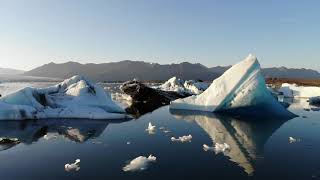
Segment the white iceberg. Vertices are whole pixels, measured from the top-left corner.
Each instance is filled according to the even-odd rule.
[[[159,89],[165,91],[171,91],[176,92],[182,95],[189,94],[200,94],[204,91],[209,87],[209,84],[205,82],[203,82],[192,80],[186,80],[180,79],[176,77],[173,77],[171,78],[161,85],[154,88]]]
[[[100,119],[119,119],[128,118],[124,110],[112,100],[109,94],[100,86],[91,82],[82,76],[75,76],[54,86],[43,88],[36,88],[28,87],[0,98],[0,119],[9,120],[53,118],[77,118]]]
[[[80,159],[76,159],[74,163],[70,164],[65,164],[65,170],[69,172],[72,171],[79,171],[80,169]]]
[[[320,87],[310,86],[299,86],[295,84],[293,84],[283,83],[279,89],[277,90],[280,92],[285,96],[283,97],[289,97],[307,98],[318,96],[320,96]]]
[[[214,147],[212,147],[206,144],[203,144],[203,150],[206,151],[213,151],[214,149]]]
[[[156,157],[151,155],[148,156],[150,157],[140,156],[136,158],[131,161],[127,165],[123,167],[123,171],[127,172],[128,171],[141,171],[146,169],[151,162],[155,162],[156,161]]]
[[[147,131],[148,131],[149,134],[154,134],[156,129],[156,126],[152,125],[150,121],[148,124],[148,126],[146,130]]]
[[[171,109],[179,109],[203,111],[216,112],[224,111],[248,114],[254,114],[261,115],[261,111],[264,114],[272,112],[272,115],[289,116],[287,115],[293,116],[293,114],[285,109],[271,94],[267,88],[263,77],[261,73],[260,65],[256,57],[250,54],[247,58],[233,66],[218,78],[214,80],[207,90],[205,90],[202,94],[195,96],[191,96],[186,98],[173,101],[170,106]]]
[[[291,137],[289,137],[289,143],[294,143],[302,141],[300,140],[302,139]]]
[[[184,143],[185,142],[191,142],[192,138],[192,135],[188,135],[186,136],[182,136],[177,138],[173,137],[171,137],[171,141],[176,142],[176,141]]]

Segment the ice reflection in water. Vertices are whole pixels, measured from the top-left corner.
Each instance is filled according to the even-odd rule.
[[[81,143],[86,141],[91,138],[95,138],[101,135],[108,125],[110,123],[119,123],[124,122],[118,120],[114,121],[106,120],[83,120],[75,119],[77,120],[67,119],[59,119],[57,120],[53,119],[48,120],[26,121],[0,121],[0,138],[7,139],[11,139],[15,138],[19,140],[20,143],[30,144],[37,141],[41,138],[49,139],[56,136],[60,136],[64,138],[72,141]],[[8,143],[0,144],[0,151],[8,149],[13,147],[19,143]]]
[[[288,120],[280,119],[245,119],[241,118],[241,120],[233,117],[222,115],[224,116],[211,113],[193,111],[189,111],[171,110],[171,113],[175,118],[193,122],[195,122],[209,135],[213,142],[213,146],[217,143],[222,144],[227,143],[230,147],[227,151],[223,151],[224,155],[230,158],[230,160],[236,163],[243,168],[246,173],[252,176],[255,170],[255,162],[263,153],[264,145],[272,134]]]

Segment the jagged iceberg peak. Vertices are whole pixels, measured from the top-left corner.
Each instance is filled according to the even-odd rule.
[[[262,115],[259,113],[270,112],[274,115],[285,116],[293,116],[293,114],[285,109],[270,93],[265,85],[265,81],[261,73],[260,65],[256,57],[250,54],[242,61],[234,65],[218,78],[214,80],[208,89],[199,95],[173,101],[170,106],[171,109],[179,109],[194,110],[214,112],[222,112],[251,114]]]
[[[101,119],[117,119],[126,117],[125,112],[120,106],[113,102],[109,93],[105,91],[102,87],[90,81],[84,77],[78,75],[65,80],[57,85],[45,88],[35,88],[29,87],[25,88],[1,98],[0,101],[0,119],[28,119],[51,118],[78,118]]]

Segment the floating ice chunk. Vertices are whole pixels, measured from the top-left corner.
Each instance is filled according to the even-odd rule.
[[[178,138],[172,137],[171,136],[171,141],[175,142],[178,141],[183,143],[186,142],[191,142],[192,136],[193,135],[189,135],[187,136],[182,136]]]
[[[205,82],[201,82],[192,80],[187,80],[187,81],[180,79],[176,77],[173,77],[171,78],[161,85],[157,87],[154,88],[159,89],[160,89],[164,91],[171,91],[176,92],[183,95],[188,94],[199,94],[201,93],[208,88],[209,84]]]
[[[282,93],[286,97],[299,97],[308,98],[318,96],[320,96],[320,87],[310,86],[299,86],[295,84],[283,83],[279,89],[278,91]]]
[[[92,82],[81,76],[74,76],[71,78],[65,80],[57,85],[45,88],[34,88],[28,87],[0,98],[0,119],[11,120],[51,118],[77,118],[100,119],[122,119],[128,117],[123,109],[112,100],[109,93],[108,93],[100,86]]]
[[[152,162],[155,162],[156,161],[156,157],[151,155],[148,156],[150,157],[140,156],[134,159],[129,163],[125,166],[123,167],[123,171],[127,172],[128,171],[141,171],[147,169],[148,165]]]
[[[293,143],[297,142],[297,139],[292,137],[289,137],[289,143]]]
[[[149,134],[154,134],[156,127],[157,126],[152,125],[150,121],[148,124],[148,126],[146,130],[147,131],[148,131]]]
[[[182,99],[178,99],[172,102],[171,101],[170,109],[178,109],[193,110],[213,112],[221,112],[223,111],[240,113],[253,115],[252,114],[260,115],[271,114],[274,116],[294,116],[294,114],[285,109],[271,94],[267,87],[266,87],[264,78],[261,73],[261,69],[258,61],[256,57],[250,54],[247,58],[233,66],[218,78],[214,80],[207,90],[206,90],[201,94],[196,96],[192,96]]]
[[[69,172],[72,171],[79,171],[80,169],[80,159],[76,159],[74,163],[70,164],[65,164],[65,170]]]
[[[203,147],[204,151],[213,151],[214,149],[214,147],[211,147],[206,144],[203,144]]]
[[[130,145],[132,143],[129,141],[125,144]]]

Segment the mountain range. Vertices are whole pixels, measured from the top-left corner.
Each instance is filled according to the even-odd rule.
[[[192,79],[211,80],[218,77],[231,66],[218,66],[209,68],[199,63],[192,64],[194,63],[185,62],[177,64],[166,64],[150,63],[142,61],[137,61],[123,60],[125,61],[96,64],[91,63],[87,64],[81,64],[77,62],[69,62],[58,64],[52,62],[41,66],[26,72],[24,72],[24,75],[58,78],[64,79],[77,74],[83,75],[95,81],[124,81],[136,78],[140,80],[166,80],[174,76],[184,79]],[[316,79],[320,78],[320,72],[310,69],[303,69],[305,68],[298,69],[282,67],[275,67],[271,68],[265,68],[261,70],[266,78],[284,78],[307,79]]]
[[[21,74],[25,72],[21,70],[12,69],[8,68],[1,68],[0,66],[0,75],[12,75]]]

